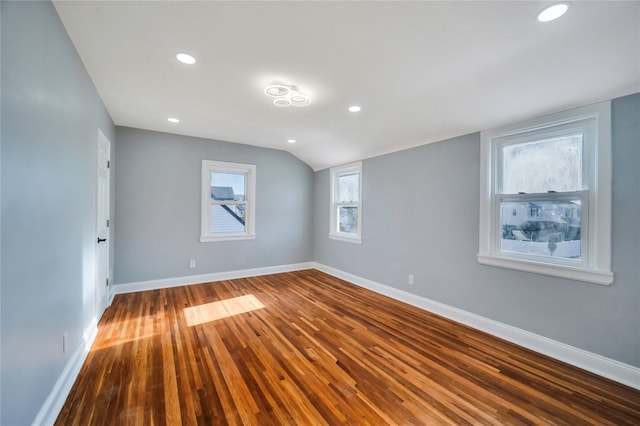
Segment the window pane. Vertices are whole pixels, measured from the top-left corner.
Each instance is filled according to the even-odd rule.
[[[502,146],[501,150],[502,166],[501,164],[502,193],[506,194],[527,193],[545,193],[549,191],[563,192],[583,190],[582,157],[583,134],[570,135],[531,142]]]
[[[359,172],[354,174],[344,175],[338,177],[337,188],[337,201],[342,202],[359,201]]]
[[[358,207],[350,206],[339,206],[338,208],[339,228],[339,232],[352,233],[357,233],[358,231],[357,227],[358,221]]]
[[[581,259],[581,204],[580,199],[574,200],[542,201],[507,201],[501,202],[501,217],[500,222],[502,232],[500,250],[508,252],[575,259]]]
[[[241,233],[246,232],[245,217],[246,204],[211,204],[210,234]],[[211,172],[211,199],[214,201],[245,201],[245,193],[246,175],[241,173],[233,173]]]
[[[240,233],[246,232],[245,217],[245,204],[236,205],[212,204],[210,211],[211,216],[209,233],[213,234]]]
[[[238,173],[231,173],[211,172],[211,194],[212,200],[228,200],[243,201],[245,200],[246,178],[246,174]]]

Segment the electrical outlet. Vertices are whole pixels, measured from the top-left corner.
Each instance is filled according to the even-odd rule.
[[[196,261],[195,259],[191,259],[189,262],[189,268],[194,269],[192,268],[196,268]]]
[[[413,274],[409,274],[408,277],[408,284],[410,285],[414,285],[414,276]]]
[[[67,353],[68,347],[68,333],[69,332],[65,331],[62,337],[62,353],[65,354]]]

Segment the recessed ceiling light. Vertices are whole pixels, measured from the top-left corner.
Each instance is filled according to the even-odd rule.
[[[291,144],[297,143],[296,142],[296,140],[294,139],[288,139],[287,142]]]
[[[181,62],[182,63],[190,65],[195,64],[196,61],[194,57],[188,54],[184,53],[178,53],[176,56],[177,60]]]
[[[177,118],[173,117],[169,117],[168,119],[167,117],[167,121],[171,122],[172,123],[178,123],[181,121]]]
[[[355,106],[350,106],[348,109],[348,111],[353,112],[357,112],[361,111],[361,107],[359,106],[353,105]]]
[[[556,19],[560,17],[565,14],[569,7],[569,3],[565,2],[560,2],[562,3],[557,3],[550,6],[544,9],[538,13],[537,17],[538,21],[543,22],[548,22]]]

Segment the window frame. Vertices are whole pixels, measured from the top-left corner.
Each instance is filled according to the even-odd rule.
[[[610,286],[614,279],[611,266],[611,102],[607,101],[526,121],[512,125],[481,132],[480,218],[478,262],[482,264],[576,280]],[[500,148],[505,145],[521,143],[583,131],[583,191],[531,194],[502,194],[500,186],[501,163]],[[549,257],[502,251],[500,247],[502,230],[500,224],[500,207],[502,201],[525,201],[530,200],[543,201],[566,200],[572,198],[581,200],[581,261],[563,258],[550,259]]]
[[[362,162],[360,161],[330,168],[330,227],[329,238],[336,240],[358,244],[362,244]],[[358,174],[359,185],[358,201],[353,200],[341,202],[337,201],[338,187],[339,176]],[[358,211],[357,220],[357,233],[339,232],[339,219],[338,210],[340,206],[349,207],[357,207]]]
[[[201,225],[200,242],[213,242],[255,239],[255,208],[256,166],[252,164],[248,164],[210,160],[202,160],[201,187]],[[214,203],[211,199],[211,173],[219,173],[242,174],[246,175],[245,182],[245,199],[243,202],[231,201],[225,204],[245,204],[245,232],[239,232],[219,233],[213,234],[209,232],[211,223],[211,207]]]

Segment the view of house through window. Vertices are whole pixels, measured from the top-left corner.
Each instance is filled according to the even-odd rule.
[[[209,232],[213,234],[222,233],[230,233],[245,232],[246,226],[245,220],[246,210],[246,174],[211,172],[211,213],[210,228]]]
[[[501,217],[500,221],[502,232],[500,250],[508,252],[545,256],[552,256],[571,259],[581,259],[581,200],[559,201],[505,201],[501,203]]]
[[[483,264],[607,285],[612,284],[611,256],[611,102],[602,102],[481,132],[480,224],[478,261]]]
[[[337,187],[338,191],[338,206],[339,212],[338,216],[339,220],[339,232],[354,233],[358,233],[358,205],[351,205],[358,202],[359,198],[359,173],[351,173],[353,174],[342,175],[338,177]]]
[[[541,256],[551,256],[570,259],[581,259],[581,218],[582,198],[579,193],[584,189],[583,174],[583,133],[579,133],[537,140],[502,145],[499,150],[500,162],[499,177],[500,195],[500,224],[501,232],[500,251]]]
[[[201,242],[254,238],[255,206],[255,165],[203,160],[202,173],[202,201],[201,224]]]
[[[330,238],[350,242],[361,243],[361,230],[362,206],[361,202],[362,186],[362,163],[359,162],[331,168],[331,195]]]

